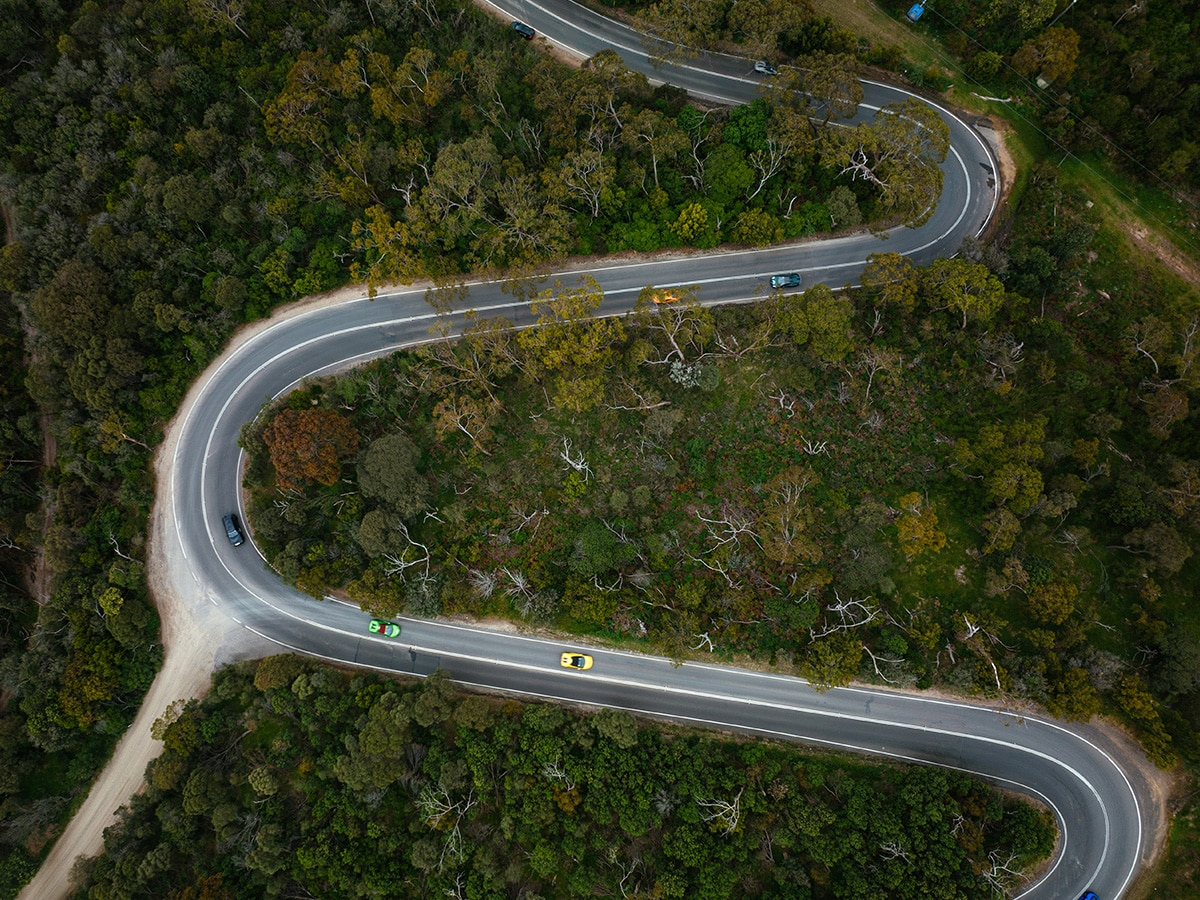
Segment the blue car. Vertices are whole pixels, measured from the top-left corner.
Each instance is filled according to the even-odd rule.
[[[536,33],[534,29],[526,24],[519,21],[512,21],[511,26],[512,30],[526,40],[530,40],[534,38]]]
[[[1094,892],[1088,891],[1079,900],[1099,900],[1098,896]]]

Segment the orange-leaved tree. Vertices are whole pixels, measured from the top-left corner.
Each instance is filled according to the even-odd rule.
[[[302,487],[311,481],[330,486],[335,483],[340,475],[343,460],[357,452],[360,439],[358,432],[349,420],[334,410],[315,408],[311,409],[285,409],[278,414],[264,430],[263,437],[276,473],[276,481],[279,487],[285,490]]]

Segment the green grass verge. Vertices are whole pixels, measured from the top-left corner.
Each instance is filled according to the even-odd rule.
[[[1105,160],[1091,156],[1081,158],[1071,157],[1060,166],[1064,178],[1080,186],[1094,204],[1093,208],[1107,225],[1130,236],[1132,249],[1151,255],[1194,288],[1200,289],[1200,233],[1197,228],[1195,208],[1157,186],[1135,181],[1117,171]]]
[[[1168,850],[1154,877],[1150,882],[1143,896],[1186,897],[1200,896],[1200,798],[1193,794],[1181,810],[1174,815],[1171,827]]]

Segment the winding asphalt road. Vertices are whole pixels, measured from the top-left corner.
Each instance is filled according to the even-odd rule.
[[[240,508],[238,429],[257,415],[262,405],[309,377],[341,370],[428,337],[433,318],[421,288],[327,305],[281,319],[240,343],[205,376],[203,389],[178,426],[166,509],[179,558],[203,597],[254,633],[291,649],[362,667],[426,675],[441,667],[463,684],[570,702],[611,706],[685,722],[728,728],[957,768],[1037,798],[1052,808],[1062,831],[1061,847],[1048,874],[1020,897],[1074,900],[1089,887],[1106,900],[1122,896],[1143,858],[1148,815],[1137,799],[1147,790],[1135,770],[1122,771],[1100,732],[957,702],[858,688],[817,693],[797,678],[599,650],[590,673],[565,672],[557,663],[563,645],[512,633],[423,620],[403,620],[403,636],[391,641],[366,635],[366,615],[352,606],[314,600],[282,585],[250,543],[233,549],[220,526],[222,513]],[[954,253],[965,235],[979,233],[995,209],[995,164],[984,141],[963,122],[943,111],[953,132],[944,192],[933,218],[919,230],[896,230],[885,244],[870,234],[773,249],[604,265],[587,269],[606,291],[605,313],[627,311],[643,285],[697,285],[704,303],[748,301],[763,295],[769,274],[801,270],[806,285],[821,281],[837,286],[855,281],[867,254],[880,249],[904,253],[919,262]],[[647,66],[636,35],[579,7],[557,2],[520,2],[504,14],[529,21],[556,43],[587,54],[614,46],[630,65],[715,100],[752,100],[757,82],[747,61],[707,56],[688,67],[655,71]],[[483,313],[527,322],[524,313],[496,283],[471,283],[468,304]],[[863,113],[908,96],[895,88],[868,83]],[[545,275],[571,282],[577,270]]]

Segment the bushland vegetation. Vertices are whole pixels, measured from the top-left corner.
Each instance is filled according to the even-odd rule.
[[[40,541],[49,574],[45,598],[11,597],[3,668],[5,793],[0,881],[18,883],[42,848],[129,720],[159,661],[158,624],[144,580],[145,522],[152,495],[149,457],[186,386],[222,346],[233,328],[287,301],[359,279],[370,282],[532,262],[569,253],[742,241],[753,244],[915,212],[862,177],[841,174],[855,149],[873,170],[871,129],[831,143],[791,105],[777,110],[768,98],[742,110],[696,109],[678,90],[653,88],[606,53],[576,71],[560,65],[468,5],[446,0],[305,6],[288,2],[214,3],[207,0],[57,3],[15,1],[0,22],[0,124],[9,240],[1,272],[22,316],[5,335],[30,334],[28,378],[15,360],[6,368],[10,459],[3,469],[4,498],[14,498],[2,563],[27,568]],[[35,489],[21,460],[37,458],[34,405],[49,424],[56,464]],[[936,134],[919,168],[932,172],[939,148]],[[26,520],[30,491],[42,501],[37,521]]]
[[[20,657],[23,636],[35,627],[38,609],[31,595],[31,581],[37,571],[40,533],[38,477],[42,462],[42,437],[37,409],[24,386],[26,350],[18,311],[6,292],[0,295],[0,446],[4,446],[0,466],[0,657],[6,660]],[[30,768],[14,761],[0,772],[0,807],[5,823],[5,834],[21,834],[20,840],[45,841],[44,829],[61,811],[61,805],[50,809],[22,808],[13,798],[21,794],[21,780]],[[30,856],[19,852],[0,872],[0,891],[22,882],[35,870]],[[0,721],[0,744],[8,753],[21,745],[19,719],[7,717]],[[0,255],[0,265],[7,261]]]
[[[1194,753],[1197,622],[1191,609],[1200,496],[1190,400],[1199,379],[1195,294],[1164,277],[1125,272],[1103,260],[1112,236],[1045,166],[1033,175],[1010,247],[968,245],[961,257],[919,269],[895,253],[875,256],[860,290],[837,294],[820,285],[744,307],[709,310],[685,292],[676,303],[654,304],[652,290],[622,319],[587,319],[600,300],[595,284],[547,285],[532,303],[543,328],[513,333],[499,320],[475,320],[461,342],[439,341],[299,391],[245,432],[254,536],[284,577],[314,594],[338,587],[377,613],[504,615],[674,652],[752,654],[829,686],[855,678],[1035,699],[1056,714],[1085,719],[1107,706],[1137,725],[1151,754],[1163,764]],[[362,451],[343,455],[337,480],[279,485],[271,470],[270,422],[290,409],[338,411],[358,434]]]
[[[949,48],[965,60],[966,73],[977,81],[1013,90],[1024,98],[1022,108],[1037,117],[1049,137],[1061,150],[1110,157],[1129,177],[1191,192],[1200,186],[1200,150],[1192,127],[1200,114],[1200,64],[1194,32],[1200,7],[1194,2],[1166,4],[1102,2],[1069,8],[1059,3],[1022,0],[976,4],[956,1],[938,4],[926,26],[942,36]]]
[[[685,729],[643,725],[627,713],[607,709],[587,715],[553,706],[459,694],[438,674],[417,685],[338,671],[294,657],[275,657],[221,670],[205,703],[181,706],[156,725],[166,748],[149,773],[149,784],[106,837],[106,852],[91,866],[87,891],[91,898],[290,896],[353,897],[570,897],[591,896],[853,898],[968,898],[1010,885],[1054,847],[1050,817],[962,775],[925,768],[880,767],[858,759],[812,755],[792,746],[723,739]]]
[[[28,371],[5,357],[6,463],[2,473],[5,585],[0,824],[0,884],[7,891],[23,881],[131,717],[158,664],[158,623],[144,585],[145,522],[152,495],[149,458],[183,391],[237,326],[288,300],[343,284],[525,263],[566,253],[775,240],[844,225],[916,220],[922,194],[888,198],[868,176],[888,119],[831,143],[821,131],[797,131],[801,109],[771,99],[736,112],[696,108],[671,89],[652,89],[602,56],[579,73],[555,67],[493,20],[445,0],[304,6],[286,2],[12,0],[0,20],[2,191],[12,240],[0,258],[0,276],[22,316],[2,333],[27,336]],[[1010,321],[1024,354],[1071,349],[1045,387],[1097,406],[1097,458],[1126,480],[1092,480],[1129,513],[1111,520],[1126,530],[1112,547],[1096,540],[1097,588],[1121,635],[1088,634],[1120,660],[1136,636],[1138,653],[1124,671],[1123,705],[1162,725],[1185,753],[1198,712],[1195,654],[1200,627],[1185,603],[1196,560],[1177,562],[1192,547],[1191,416],[1180,414],[1191,391],[1185,294],[1154,270],[1130,271],[1118,237],[1100,232],[1083,256],[1088,274],[1075,279],[1069,259],[1083,232],[1064,239],[1055,228],[1057,189],[1051,186],[1003,245],[977,258],[1065,331],[1042,347]],[[947,541],[914,557],[913,564],[964,545],[955,535],[984,527],[932,490],[929,504],[916,488],[889,502],[891,554]],[[784,53],[816,53],[817,94],[846,104],[851,39],[827,22],[808,20]],[[441,496],[421,446],[394,439],[371,457],[386,469],[395,456],[418,455],[409,503]],[[1069,639],[1047,665],[1080,669],[1105,697],[1109,685]],[[48,422],[54,466],[35,487],[30,470],[41,444],[34,409]],[[1187,135],[1153,119],[1162,104],[1146,117],[1147,132],[1181,136],[1175,168],[1194,178]],[[871,330],[874,299],[852,298],[852,354]],[[45,597],[23,590],[39,539],[51,578]],[[1148,29],[1164,8],[1143,5],[1112,27]],[[386,552],[396,555],[399,528],[384,513],[372,519]],[[326,578],[318,554],[294,572],[314,585]],[[928,175],[939,144],[933,139],[907,177]],[[974,351],[960,346],[946,378],[971,370]],[[1173,84],[1188,98],[1187,61],[1172,60]],[[1149,680],[1157,721],[1136,689]],[[367,504],[404,506],[382,491]],[[1015,621],[1021,589],[1007,591]],[[810,359],[815,385],[829,374]],[[1093,590],[1081,581],[1075,611]],[[1013,397],[1030,387],[1024,373]]]
[[[721,47],[809,70],[817,59],[854,57],[858,62],[896,71],[914,85],[940,91],[960,80],[970,90],[1004,94],[1017,101],[1016,115],[1035,122],[1056,149],[1116,163],[1126,177],[1181,192],[1193,200],[1170,217],[1195,240],[1194,191],[1200,184],[1200,148],[1192,126],[1200,115],[1200,54],[1195,53],[1196,2],[1166,4],[1107,2],[1079,5],[1051,0],[950,0],[928,5],[918,25],[902,18],[911,3],[883,2],[878,5],[895,19],[895,29],[935,38],[962,63],[959,73],[935,65],[924,69],[905,58],[899,41],[874,44],[848,31],[831,18],[815,14],[809,3],[780,0],[613,0],[605,5],[633,13],[653,38],[647,45],[665,57],[687,55],[699,48]]]

